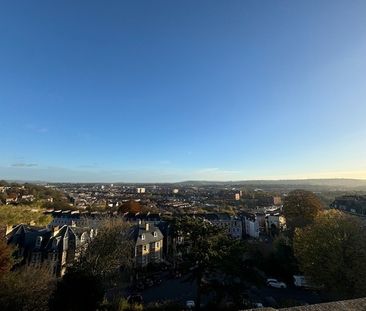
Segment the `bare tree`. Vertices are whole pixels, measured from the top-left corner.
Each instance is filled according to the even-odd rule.
[[[87,244],[85,248],[81,250],[79,264],[87,266],[95,276],[97,275],[104,279],[114,274],[125,272],[129,273],[133,269],[134,255],[134,244],[130,236],[131,224],[121,219],[110,218],[102,221],[101,225],[97,232],[97,235]]]
[[[23,267],[15,271],[6,273],[0,280],[0,302],[1,310],[12,310],[35,311],[39,311],[48,310],[48,304],[49,298],[55,287],[56,281],[50,272],[46,267],[38,268],[26,266],[28,267]]]

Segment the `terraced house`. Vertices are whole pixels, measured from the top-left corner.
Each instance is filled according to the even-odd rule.
[[[152,264],[161,262],[163,258],[163,235],[158,227],[148,222],[144,223],[140,223],[132,227],[131,235],[135,242],[135,263],[137,268],[141,268],[147,266],[148,264]]]
[[[21,224],[7,229],[6,236],[8,244],[14,245],[18,248],[16,256],[20,259],[22,264],[39,267],[41,266],[48,267],[51,273],[56,276],[62,276],[65,274],[67,267],[71,265],[78,257],[82,246],[92,239],[96,233],[93,229],[73,227],[68,226],[56,227],[52,229],[40,228]]]

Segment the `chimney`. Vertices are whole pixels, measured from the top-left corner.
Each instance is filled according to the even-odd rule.
[[[59,226],[55,226],[51,228],[52,234],[52,236],[56,235],[60,228]]]
[[[145,230],[148,231],[149,231],[149,223],[146,223],[145,226]]]
[[[12,231],[13,227],[12,225],[6,225],[5,232],[1,232],[1,238],[6,236],[6,235]],[[3,227],[1,231],[5,231],[3,229]]]

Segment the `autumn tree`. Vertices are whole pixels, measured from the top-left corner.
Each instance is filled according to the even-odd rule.
[[[7,272],[9,272],[13,264],[13,259],[12,254],[13,250],[11,246],[7,245],[6,240],[1,238],[0,239],[0,277],[4,275]]]
[[[135,202],[137,201],[130,199],[132,200],[130,200],[119,207],[118,211],[124,213],[128,212],[133,213],[137,213],[141,212],[141,205],[139,202]]]
[[[366,289],[366,233],[363,225],[360,220],[354,217],[335,210],[330,210],[320,214],[315,220],[314,223],[305,228],[296,230],[293,243],[295,255],[299,262],[301,270],[316,284],[324,286],[325,289],[333,293],[340,298],[348,298],[364,296]]]
[[[317,196],[313,192],[301,190],[296,190],[289,193],[289,194],[285,199],[283,207],[283,212],[286,219],[286,226],[292,236],[295,228],[302,228],[312,223],[315,219],[319,212],[324,208],[323,204]]]

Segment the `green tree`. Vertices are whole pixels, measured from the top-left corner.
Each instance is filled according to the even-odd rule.
[[[295,255],[299,262],[301,271],[307,276],[316,284],[324,286],[325,289],[333,293],[340,298],[348,298],[364,296],[366,289],[366,233],[362,222],[356,218],[335,210],[329,210],[320,214],[314,223],[305,228],[296,230],[293,243]]]
[[[323,203],[321,201],[313,192],[301,190],[296,190],[289,193],[289,194],[285,199],[283,207],[283,212],[286,219],[286,224],[287,228],[292,236],[294,232],[295,228],[302,228],[312,223],[315,219],[320,211],[324,209]]]
[[[241,240],[236,240],[224,235],[218,239],[216,247],[220,249],[220,255],[214,258],[212,266],[212,270],[221,275],[220,279],[208,284],[207,286],[209,290],[213,290],[216,294],[216,300],[214,303],[216,306],[220,304],[225,297],[229,298],[235,305],[236,309],[242,307],[243,298],[242,294],[244,289],[248,287],[249,284],[261,285],[261,278],[257,271],[255,262],[252,257],[250,251],[250,245]]]
[[[76,268],[70,268],[61,280],[57,284],[57,286],[50,300],[49,305],[51,311],[95,311],[102,302],[104,293],[102,284],[100,279],[89,270],[80,268],[80,266]]]
[[[298,264],[294,254],[293,248],[290,239],[282,235],[277,236],[272,245],[273,247],[270,254],[266,257],[267,268],[266,272],[270,275],[278,277],[288,282],[293,282],[293,275],[298,273]]]
[[[223,256],[224,250],[220,245],[220,240],[224,235],[223,231],[209,222],[199,218],[195,218],[183,217],[177,224],[177,233],[184,238],[186,243],[179,248],[183,254],[183,259],[184,265],[188,267],[190,272],[190,279],[196,282],[196,286],[197,290],[196,295],[196,309],[200,308],[202,289],[202,282],[204,274],[214,269],[216,261],[218,261],[221,256]]]
[[[5,204],[6,200],[7,197],[5,193],[0,193],[0,205]]]

